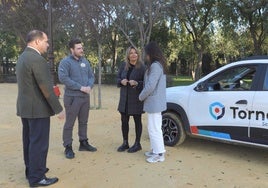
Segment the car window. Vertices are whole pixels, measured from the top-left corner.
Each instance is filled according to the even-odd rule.
[[[241,66],[237,67],[231,68],[225,71],[221,72],[214,77],[208,80],[208,90],[211,91],[247,91],[251,89],[253,80],[256,72],[256,66]]]
[[[264,90],[268,90],[268,68],[267,66],[264,80],[263,89]]]

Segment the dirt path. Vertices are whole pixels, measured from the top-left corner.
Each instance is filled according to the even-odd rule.
[[[99,110],[91,110],[90,115],[88,134],[90,138],[90,142],[99,149],[96,153],[78,152],[77,125],[74,131],[74,141],[73,145],[76,158],[72,160],[64,159],[61,137],[63,122],[54,117],[52,118],[48,166],[50,170],[47,175],[48,177],[56,176],[60,179],[58,183],[50,187],[65,188],[132,188],[155,187],[160,188],[168,187],[172,188],[183,187],[216,187],[247,188],[268,187],[268,151],[260,149],[237,146],[195,139],[187,139],[183,145],[174,147],[167,147],[166,162],[155,164],[149,164],[145,162],[144,152],[149,149],[149,143],[146,122],[146,114],[143,118],[144,130],[143,128],[142,142],[143,150],[134,154],[124,153],[119,153],[115,150],[122,143],[120,128],[120,118],[119,114],[116,110],[118,101],[119,91],[116,87],[110,86],[103,86],[102,90],[103,98],[103,109]],[[0,187],[27,187],[28,185],[24,175],[24,168],[22,155],[21,128],[20,120],[15,114],[15,108],[17,92],[17,88],[16,84],[0,84],[0,169]],[[130,143],[133,143],[135,138],[133,121],[131,119],[130,139]]]

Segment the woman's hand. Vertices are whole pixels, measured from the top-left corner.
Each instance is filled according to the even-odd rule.
[[[130,80],[129,82],[130,86],[135,87],[138,85],[138,82],[134,80]]]
[[[124,86],[126,86],[129,81],[127,79],[123,79],[122,81],[121,79],[121,84]]]

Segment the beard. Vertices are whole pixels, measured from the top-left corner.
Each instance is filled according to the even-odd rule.
[[[77,58],[79,58],[83,57],[84,53],[83,55],[83,52],[73,52],[73,56]]]

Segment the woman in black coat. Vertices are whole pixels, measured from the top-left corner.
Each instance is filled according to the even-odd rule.
[[[140,93],[143,88],[143,83],[145,68],[144,64],[141,62],[139,53],[137,49],[132,46],[127,49],[126,54],[126,62],[122,63],[117,76],[117,84],[120,89],[120,98],[118,108],[118,110],[121,114],[121,121],[122,125],[121,126],[123,138],[123,144],[119,147],[117,151],[122,152],[128,149],[128,152],[131,153],[136,152],[142,149],[140,142],[142,131],[142,122],[141,118],[143,111],[143,103],[138,98]],[[128,143],[129,121],[130,116],[133,116],[135,124],[136,139],[134,144],[130,149]]]

